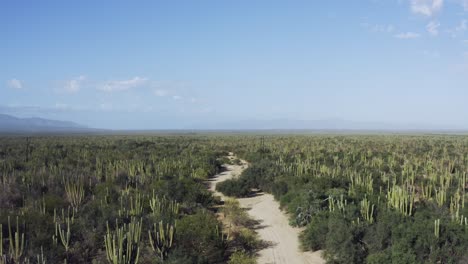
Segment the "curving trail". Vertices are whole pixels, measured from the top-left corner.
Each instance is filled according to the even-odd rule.
[[[320,251],[314,252],[301,252],[298,238],[301,229],[290,226],[287,216],[279,209],[279,205],[270,194],[261,193],[254,197],[238,199],[242,207],[247,208],[250,217],[260,222],[260,226],[257,231],[261,239],[272,244],[271,246],[258,252],[258,258],[257,260],[259,264],[320,264],[325,263]],[[225,196],[215,190],[217,183],[239,176],[244,169],[248,167],[248,163],[242,160],[242,165],[225,165],[227,170],[215,176],[210,182],[209,189],[224,200]],[[232,160],[236,158],[233,153],[229,153],[228,158]]]

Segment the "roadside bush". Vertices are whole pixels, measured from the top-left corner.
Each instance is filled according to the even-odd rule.
[[[238,234],[236,238],[237,242],[247,251],[251,251],[259,247],[260,243],[260,241],[257,234],[252,230],[245,228],[241,228],[243,229],[240,229]]]
[[[328,212],[322,212],[312,217],[311,222],[307,227],[302,233],[300,237],[301,239],[303,249],[317,251],[315,250],[325,249],[327,235],[329,231],[328,220]]]
[[[247,254],[247,253],[240,251],[233,253],[230,258],[228,264],[256,264],[256,261],[254,257]]]
[[[216,189],[224,194],[224,195],[234,197],[247,197],[250,193],[250,188],[247,183],[247,182],[241,179],[231,179],[217,184]]]
[[[280,200],[281,196],[285,195],[288,191],[288,184],[284,181],[278,181],[280,182],[275,182],[272,187],[272,193],[274,196],[276,200]]]
[[[213,213],[204,210],[202,211],[198,211],[196,214],[187,216],[181,219],[177,224],[177,229],[176,236],[177,246],[182,254],[191,259],[192,263],[215,263],[223,259],[225,245],[222,238],[221,233],[222,228],[216,217]]]
[[[233,224],[237,226],[248,226],[250,221],[249,217],[244,209],[240,207],[239,201],[238,201],[234,199],[227,199],[225,202],[223,209],[223,212],[226,218]]]

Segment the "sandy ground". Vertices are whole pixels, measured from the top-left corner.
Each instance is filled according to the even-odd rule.
[[[299,236],[300,230],[289,225],[288,217],[279,209],[279,203],[275,201],[273,196],[269,194],[260,194],[254,197],[238,199],[242,207],[247,208],[250,217],[261,222],[257,231],[261,239],[272,244],[271,246],[258,252],[258,258],[257,260],[259,264],[304,264],[321,264],[325,262],[321,256],[321,252],[301,252],[299,248]],[[223,199],[225,198],[221,193],[216,192],[215,188],[217,183],[236,177],[241,174],[244,169],[249,165],[244,160],[242,165],[226,165],[226,171],[215,176],[210,182],[210,190]],[[235,158],[231,152],[228,158],[233,159]]]

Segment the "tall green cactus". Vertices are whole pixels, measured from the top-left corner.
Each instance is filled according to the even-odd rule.
[[[71,232],[70,225],[70,218],[66,218],[65,222],[65,226],[62,230],[62,226],[58,223],[56,223],[56,234],[58,233],[60,240],[65,249],[66,252],[68,252],[70,245]]]
[[[20,261],[24,251],[24,237],[25,237],[24,233],[20,233],[18,220],[18,216],[16,219],[16,229],[13,233],[11,226],[10,219],[10,217],[8,217],[9,240],[9,257],[13,259],[14,263],[20,263]]]
[[[440,236],[440,219],[438,219],[434,221],[434,233],[435,237],[439,238]]]
[[[143,210],[143,205],[142,201],[141,194],[137,193],[137,195],[136,193],[133,199],[133,196],[130,196],[130,212],[129,212],[131,216],[139,216],[142,214]]]
[[[136,218],[132,218],[130,224],[125,224],[120,227],[116,220],[116,229],[113,233],[110,229],[107,222],[107,233],[104,238],[106,253],[107,260],[112,264],[137,264],[139,258],[140,248],[139,246],[141,234],[141,228],[142,222],[134,219]]]
[[[74,210],[75,211],[77,211],[79,206],[80,206],[83,201],[84,197],[84,187],[83,183],[81,179],[79,179],[75,182],[68,181],[70,180],[65,181],[65,191],[67,199],[70,203]]]
[[[157,214],[159,215],[168,213],[171,217],[176,217],[179,213],[180,208],[180,204],[178,202],[171,200],[169,200],[164,196],[161,198],[155,195],[155,191],[153,189],[153,195],[149,200],[149,204],[153,214]]]
[[[159,224],[154,223],[154,227],[153,230],[148,230],[150,245],[153,251],[157,253],[162,261],[166,259],[169,252],[172,247],[174,238],[175,230],[175,225],[170,225],[168,224],[164,225],[163,221],[160,221]]]
[[[374,204],[371,204],[369,200],[368,200],[366,196],[361,202],[360,204],[361,206],[361,214],[365,220],[372,224],[374,220],[373,213],[374,215]]]

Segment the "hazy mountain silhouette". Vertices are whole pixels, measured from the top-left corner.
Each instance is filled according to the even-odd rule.
[[[73,122],[53,120],[40,118],[20,118],[9,115],[4,114],[0,114],[0,131],[5,132],[53,132],[57,131],[58,132],[62,131],[66,132],[77,131],[86,131],[90,129],[85,126]]]

